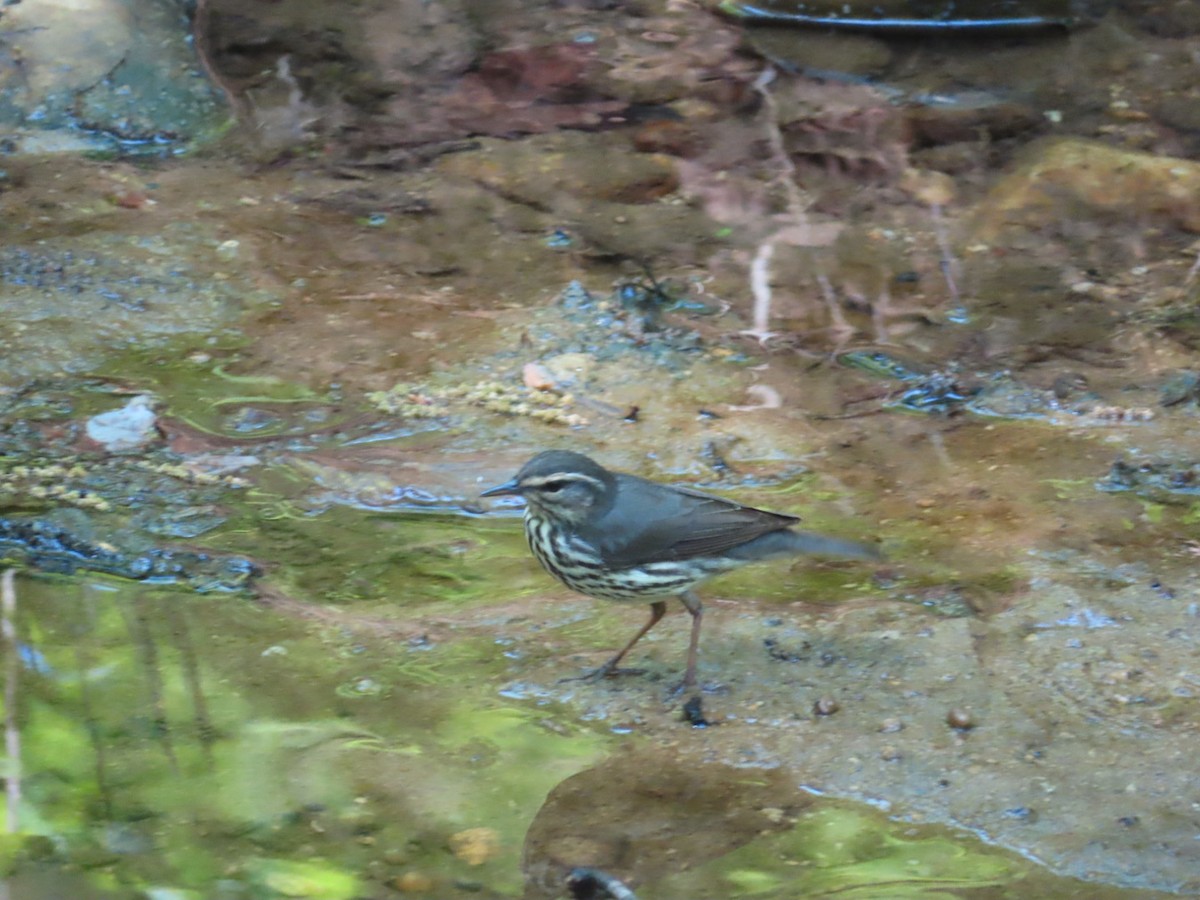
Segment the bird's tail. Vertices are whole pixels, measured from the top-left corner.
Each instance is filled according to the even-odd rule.
[[[788,529],[781,529],[761,536],[728,552],[730,557],[756,560],[786,555],[805,554],[881,561],[885,558],[883,554],[876,546],[815,533]]]
[[[828,536],[810,532],[792,531],[796,552],[818,555],[833,556],[880,561],[884,559],[884,554],[877,546]]]

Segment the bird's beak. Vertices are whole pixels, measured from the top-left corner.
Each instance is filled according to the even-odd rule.
[[[489,497],[515,495],[520,495],[520,488],[517,479],[513,478],[506,482],[483,491],[480,495],[482,497]]]

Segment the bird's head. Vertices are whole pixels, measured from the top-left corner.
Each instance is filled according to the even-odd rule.
[[[516,495],[523,497],[533,511],[572,525],[580,524],[599,508],[603,508],[615,489],[615,479],[610,472],[588,457],[571,451],[550,450],[540,453],[525,464],[512,480],[483,491],[481,497]]]

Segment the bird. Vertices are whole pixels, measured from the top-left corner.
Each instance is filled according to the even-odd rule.
[[[665,615],[668,597],[677,596],[692,619],[685,671],[679,690],[695,687],[703,605],[693,588],[710,577],[758,561],[804,553],[872,560],[883,559],[876,546],[793,529],[799,517],[754,508],[689,488],[658,483],[627,473],[612,471],[584,454],[568,450],[546,450],[532,457],[511,480],[482,491],[481,497],[518,496],[525,500],[524,529],[531,552],[545,570],[569,588],[590,597],[621,602],[649,602],[650,618],[625,646],[586,678],[617,675],[631,670],[618,669],[621,660]]]

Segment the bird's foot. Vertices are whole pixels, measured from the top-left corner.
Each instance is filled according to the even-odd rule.
[[[694,728],[706,728],[715,724],[706,718],[703,709],[703,700],[700,693],[696,691],[681,707],[682,720]]]
[[[578,681],[597,681],[604,678],[631,675],[644,675],[647,670],[635,668],[620,668],[610,662],[603,665],[596,669],[578,676],[567,677],[559,679],[559,683]]]

